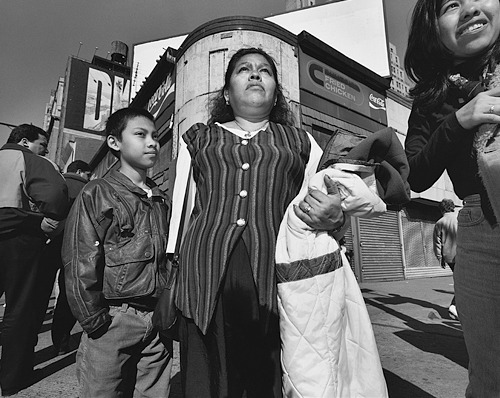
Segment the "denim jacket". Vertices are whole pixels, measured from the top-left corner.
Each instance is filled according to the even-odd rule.
[[[73,205],[67,220],[62,253],[66,282],[68,300],[73,313],[85,331],[90,334],[111,320],[107,309],[112,302],[143,303],[154,303],[165,285],[167,277],[166,247],[170,204],[168,197],[155,186],[154,182],[148,179],[147,184],[153,189],[151,197],[120,172],[114,171],[103,179],[93,180],[85,186]]]

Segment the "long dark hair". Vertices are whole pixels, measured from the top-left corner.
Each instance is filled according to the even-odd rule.
[[[229,89],[231,76],[235,68],[238,61],[244,56],[250,54],[259,54],[266,58],[271,67],[276,85],[276,103],[270,113],[269,120],[276,123],[289,125],[293,125],[295,121],[292,113],[283,93],[282,87],[278,80],[278,76],[276,64],[273,58],[261,48],[240,48],[231,58],[225,73],[225,84],[215,95],[210,101],[209,106],[210,117],[207,123],[211,124],[216,122],[223,123],[234,120],[234,115],[231,106],[227,104],[224,95],[224,91]]]
[[[406,73],[416,84],[410,91],[416,106],[427,108],[431,107],[443,101],[449,86],[448,77],[454,66],[455,59],[452,53],[442,44],[439,33],[438,20],[441,5],[443,0],[418,0],[413,11],[410,28],[407,49],[404,61]],[[470,65],[469,70],[479,73],[490,63],[495,63],[498,58],[499,39],[496,44],[482,54],[467,61]]]

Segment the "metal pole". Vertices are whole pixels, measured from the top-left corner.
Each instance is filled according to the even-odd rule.
[[[9,123],[0,122],[0,125],[3,125],[8,127],[13,128],[17,127],[17,125],[7,124]]]
[[[76,57],[77,59],[79,57],[79,53],[83,43],[81,42],[79,42],[79,47]]]

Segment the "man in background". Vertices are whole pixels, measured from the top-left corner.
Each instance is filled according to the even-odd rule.
[[[76,323],[76,319],[73,315],[69,306],[66,295],[64,269],[62,262],[61,253],[63,234],[62,232],[51,244],[54,262],[53,266],[59,271],[58,281],[59,289],[59,294],[57,300],[52,322],[51,335],[55,351],[59,355],[64,354],[71,351],[70,338],[70,334],[72,329]],[[68,187],[69,201],[71,206],[82,189],[90,180],[91,174],[90,166],[85,162],[81,160],[76,160],[67,166],[67,172],[63,175],[66,181]]]
[[[13,129],[6,143],[0,150],[0,180],[2,184],[0,191],[0,276],[5,294],[5,309],[2,327],[2,355],[0,361],[0,384],[3,396],[13,395],[30,384],[33,377],[34,353],[38,333],[36,306],[38,300],[36,288],[42,253],[46,242],[53,234],[58,221],[66,217],[68,209],[68,200],[67,187],[64,179],[51,162],[38,154],[46,155],[47,138],[46,133],[41,128],[27,124],[23,124]]]
[[[17,128],[13,129],[8,139],[7,143],[15,143],[28,149],[35,154],[42,156],[48,155],[48,134],[43,130],[39,128],[36,132],[37,134],[36,136],[33,129],[32,133],[27,136],[26,131],[26,127],[21,126],[29,126],[27,125],[22,125]]]
[[[445,268],[447,264],[453,272],[454,269],[456,253],[456,239],[458,223],[457,217],[454,211],[455,209],[455,205],[453,201],[449,199],[443,199],[438,206],[442,216],[436,223],[434,228],[433,239],[434,252],[442,267]],[[458,314],[455,303],[455,298],[454,296],[448,310],[450,315],[454,319],[458,319]]]
[[[28,149],[34,153],[41,156],[45,156],[48,152],[47,148],[48,144],[48,138],[47,134],[44,130],[40,129],[34,140],[30,141],[30,138],[34,138],[36,136],[34,134],[27,138],[23,129],[18,129],[10,133],[7,143],[14,143],[24,147]],[[0,279],[0,298],[4,292],[3,285],[2,281]]]

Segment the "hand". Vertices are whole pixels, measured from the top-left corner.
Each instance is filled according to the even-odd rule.
[[[341,199],[337,185],[328,175],[324,175],[324,180],[327,190],[327,194],[317,190],[311,190],[298,205],[294,207],[295,214],[310,227],[316,230],[331,230],[340,227],[344,222],[344,215],[341,208]]]
[[[456,116],[459,123],[464,129],[471,129],[485,123],[489,123],[500,124],[500,86],[499,86],[490,90],[480,93],[456,112]]]
[[[65,225],[65,221],[59,221],[46,217],[44,217],[41,222],[40,228],[49,239],[53,239],[63,231]]]

